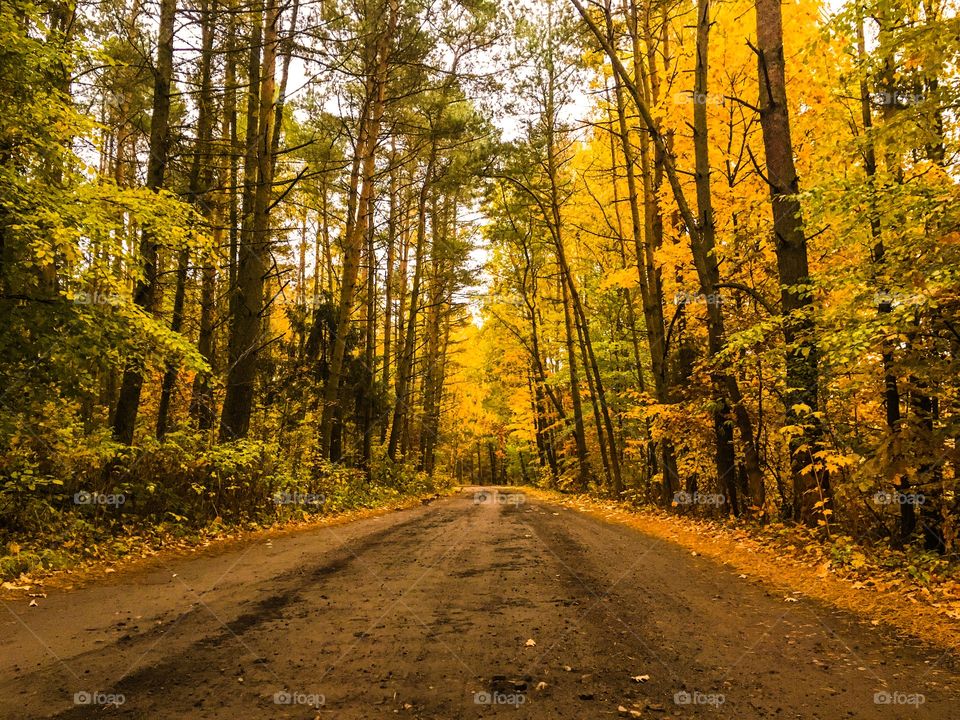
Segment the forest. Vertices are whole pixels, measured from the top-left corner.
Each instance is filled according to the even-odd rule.
[[[228,527],[363,506],[462,485],[528,485],[747,524],[793,523],[820,537],[840,536],[954,557],[960,542],[960,69],[960,21],[955,0],[5,0],[0,11],[0,529],[3,577],[120,547],[128,536]]]

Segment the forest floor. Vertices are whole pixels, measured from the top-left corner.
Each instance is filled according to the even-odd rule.
[[[957,656],[942,645],[921,641],[880,620],[828,600],[799,574],[768,577],[760,570],[768,559],[747,547],[729,551],[751,554],[755,573],[720,560],[704,547],[730,539],[705,538],[699,551],[677,529],[614,516],[616,511],[567,507],[536,491],[466,489],[450,498],[342,523],[218,544],[188,556],[158,556],[69,590],[46,585],[43,598],[8,597],[0,626],[0,718],[335,718],[348,720],[384,717],[455,719],[507,715],[517,718],[694,717],[762,718],[955,718],[960,680]]]

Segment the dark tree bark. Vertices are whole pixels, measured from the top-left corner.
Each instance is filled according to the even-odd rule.
[[[592,474],[590,470],[585,435],[580,384],[575,347],[576,340],[569,295],[566,282],[561,277],[560,282],[564,317],[565,339],[567,354],[568,372],[574,425],[573,429],[576,449],[579,489],[584,490],[588,488]]]
[[[695,263],[700,280],[701,291],[707,302],[708,354],[715,359],[725,347],[723,308],[716,290],[720,279],[715,244],[715,233],[711,189],[707,105],[709,56],[710,0],[698,0],[698,8],[694,102],[693,108],[694,118],[695,175],[698,216],[697,228],[690,234]],[[734,446],[733,419],[726,392],[727,383],[737,383],[732,377],[728,378],[721,368],[715,366],[710,369],[713,388],[713,419],[715,439],[715,460],[718,486],[724,490],[734,514],[740,514],[736,502],[736,460]],[[752,429],[744,439],[746,445],[753,444]]]
[[[883,398],[886,423],[892,441],[891,446],[896,448],[899,444],[895,438],[899,435],[901,415],[899,383],[894,368],[894,351],[892,342],[885,337],[882,341],[881,357],[884,380]],[[868,82],[865,76],[860,81],[860,101],[865,140],[863,151],[864,169],[872,193],[876,193],[878,167],[872,132],[874,127]],[[870,228],[873,245],[871,257],[878,275],[882,270],[886,254],[881,220],[875,201],[871,200]],[[916,513],[912,503],[900,503],[900,528],[898,541],[901,546],[909,541],[916,529]],[[863,19],[857,16],[857,38],[858,56],[861,62],[866,60],[866,52]],[[889,315],[893,309],[884,289],[881,285],[878,295],[877,312],[881,315]],[[895,491],[907,494],[909,490],[909,479],[904,476]],[[885,82],[885,88],[892,90],[891,83]],[[889,74],[884,72],[884,79]]]
[[[200,86],[197,98],[198,113],[197,122],[197,134],[189,177],[188,197],[209,226],[213,216],[211,199],[209,195],[213,185],[213,165],[211,155],[212,127],[212,75],[214,24],[218,8],[217,0],[202,0],[200,9],[201,26]],[[174,301],[170,328],[173,333],[180,333],[183,329],[187,279],[189,267],[189,249],[185,247],[178,252]],[[171,363],[166,368],[162,382],[156,429],[157,439],[162,439],[167,432],[169,409],[178,374],[177,366]],[[204,288],[209,294],[209,271],[205,265],[203,276]],[[209,337],[201,338],[205,345],[209,343]],[[206,297],[206,305],[212,302],[212,298]],[[209,345],[204,359],[209,359]]]
[[[241,234],[237,282],[230,333],[229,350],[230,367],[228,372],[219,433],[221,442],[247,437],[249,429],[260,351],[264,343],[263,328],[264,293],[270,247],[270,231],[269,214],[273,190],[274,160],[274,125],[278,121],[276,99],[277,87],[275,77],[278,41],[279,8],[275,0],[268,0],[263,19],[263,45],[262,59],[255,71],[255,49],[251,49],[251,78],[259,77],[259,93],[251,92],[248,105],[248,123],[256,127],[254,153],[246,159],[254,164],[245,168],[245,227]]]
[[[433,219],[434,239],[432,245],[432,274],[428,295],[428,308],[425,326],[426,348],[424,361],[423,406],[421,429],[421,448],[420,469],[432,475],[434,470],[436,445],[439,428],[445,347],[445,337],[449,332],[449,294],[451,290],[449,246],[456,235],[457,197],[444,197],[439,215]]]
[[[385,104],[391,43],[396,32],[399,11],[396,0],[390,0],[386,24],[376,39],[372,66],[369,71],[365,99],[366,107],[358,140],[355,159],[359,161],[360,176],[351,184],[351,195],[358,198],[354,205],[356,216],[348,209],[348,219],[344,243],[344,257],[340,299],[338,305],[336,331],[327,380],[325,384],[319,441],[321,456],[328,456],[335,408],[339,405],[339,396],[350,317],[353,307],[361,253],[367,228],[372,219],[369,215],[375,180],[375,161]],[[359,181],[359,193],[355,190]]]
[[[790,444],[793,482],[793,515],[796,520],[812,526],[828,517],[823,511],[830,509],[831,492],[828,472],[818,467],[814,455],[820,447],[823,426],[818,418],[819,349],[816,343],[806,241],[799,195],[799,180],[795,168],[785,81],[785,63],[780,0],[756,0],[757,46],[760,95],[760,117],[766,161],[766,177],[770,187],[778,270],[781,287],[781,304],[786,352],[786,392],[784,397],[787,424],[807,427],[803,435],[793,437]]]
[[[375,249],[375,227],[371,220],[367,230],[366,257],[366,287],[365,310],[366,315],[364,349],[364,382],[362,416],[361,465],[370,473],[372,458],[372,439],[374,431],[374,416],[376,400],[376,325],[377,321],[376,302],[376,281],[377,267]],[[371,197],[368,215],[373,218],[374,199]]]
[[[414,272],[409,300],[408,316],[403,329],[403,342],[398,360],[396,397],[388,444],[388,457],[396,463],[401,445],[402,436],[406,435],[405,426],[409,419],[412,402],[411,389],[413,378],[417,316],[419,311],[420,295],[424,260],[426,256],[427,216],[428,195],[431,190],[437,151],[436,140],[433,140],[418,200],[418,208]]]
[[[176,0],[161,0],[157,55],[154,82],[154,91],[146,185],[150,190],[157,191],[163,187],[167,168],[169,145],[169,123],[174,49],[173,44],[176,13]],[[129,363],[125,369],[113,421],[113,435],[119,442],[130,445],[133,441],[143,382],[143,369],[136,363]],[[147,314],[155,313],[156,307],[158,286],[158,245],[152,228],[143,228],[139,247],[142,277],[137,281],[133,298],[134,304]]]

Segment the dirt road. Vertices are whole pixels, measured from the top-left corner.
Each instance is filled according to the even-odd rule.
[[[769,589],[669,543],[507,490],[475,496],[472,490],[414,509],[178,559],[147,570],[119,572],[93,587],[52,593],[36,607],[8,600],[0,618],[0,718],[339,718],[565,718],[666,717],[792,718],[960,718],[956,663],[937,649],[923,648],[796,594]]]

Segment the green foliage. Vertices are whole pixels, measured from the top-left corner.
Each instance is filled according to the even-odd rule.
[[[437,492],[449,487],[449,479],[441,476],[430,477],[410,466],[379,458],[369,472],[325,462],[311,468],[287,456],[274,444],[245,439],[206,449],[203,436],[180,432],[135,448],[122,447],[104,438],[93,439],[71,434],[68,427],[54,431],[57,446],[47,446],[47,461],[30,463],[16,454],[5,457],[2,476],[6,478],[0,494],[0,545],[9,553],[0,559],[0,579],[14,578],[27,571],[60,569],[82,559],[119,557],[178,539],[208,537],[236,528],[254,528],[390,504],[406,498]],[[90,502],[78,504],[87,494],[103,498],[124,498],[116,504]]]

